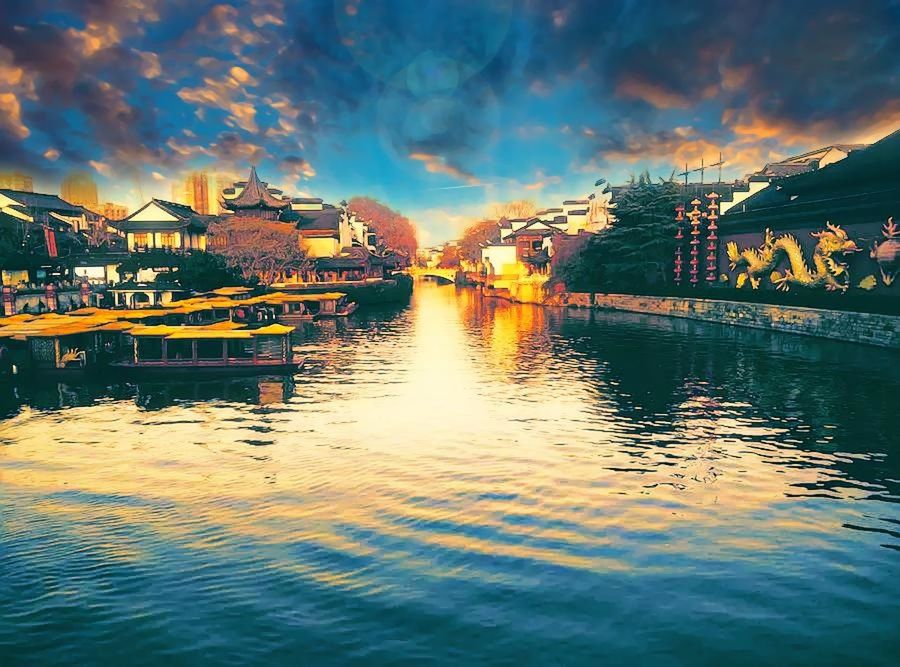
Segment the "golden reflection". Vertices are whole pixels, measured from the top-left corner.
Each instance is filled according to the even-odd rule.
[[[842,456],[785,443],[797,426],[757,419],[754,404],[729,399],[724,382],[683,380],[690,375],[715,377],[721,371],[698,352],[666,367],[681,375],[680,397],[665,412],[649,413],[637,399],[649,383],[669,398],[655,361],[648,377],[628,375],[632,366],[587,350],[573,357],[573,347],[555,349],[560,325],[544,310],[507,304],[495,307],[457,297],[453,288],[418,289],[413,309],[377,326],[397,328],[390,345],[351,323],[303,343],[319,365],[289,388],[272,379],[258,382],[254,400],[165,402],[151,411],[139,401],[105,402],[57,411],[24,410],[0,426],[0,477],[5,493],[20,510],[6,528],[25,532],[29,519],[54,518],[69,531],[93,531],[95,526],[137,525],[186,548],[212,552],[231,549],[234,538],[275,546],[301,541],[360,557],[403,558],[403,550],[421,554],[421,548],[511,557],[582,569],[625,570],[639,562],[629,550],[607,548],[627,541],[645,556],[666,554],[672,539],[694,543],[710,552],[771,550],[818,525],[856,520],[865,510],[862,505],[840,504],[827,517],[808,513],[798,519],[791,497],[845,475]],[[279,565],[331,585],[357,586],[364,574],[283,560]],[[146,557],[137,546],[106,544],[110,554],[127,560]],[[406,544],[395,554],[378,540]],[[864,491],[839,489],[842,498],[860,496]],[[734,526],[755,526],[755,535]]]

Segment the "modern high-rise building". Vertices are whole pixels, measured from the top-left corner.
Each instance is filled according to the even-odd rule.
[[[178,203],[189,205],[198,213],[216,215],[223,213],[224,209],[221,205],[224,190],[232,186],[235,178],[225,174],[200,171],[187,174],[183,180],[172,184],[172,201]]]
[[[74,205],[81,206],[93,211],[97,209],[99,201],[97,187],[96,183],[88,172],[81,171],[73,171],[63,181],[61,185],[61,193],[62,199]]]
[[[0,172],[0,188],[28,192],[33,192],[33,180],[31,176],[20,172]]]
[[[121,220],[128,216],[129,210],[126,206],[110,202],[103,202],[105,203],[99,204],[95,212],[105,217],[109,220]]]
[[[206,215],[213,211],[210,205],[209,186],[209,180],[207,172],[190,172],[183,180],[172,185],[172,198],[174,202],[188,205],[200,214]]]

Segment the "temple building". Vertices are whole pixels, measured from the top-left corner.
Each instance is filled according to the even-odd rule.
[[[824,282],[809,281],[811,286],[861,287],[888,296],[900,296],[895,278],[900,272],[900,181],[896,178],[900,167],[900,134],[900,129],[866,148],[855,148],[840,158],[796,174],[772,179],[770,184],[725,212],[719,222],[720,248],[732,247],[733,259],[726,251],[718,254],[717,272],[732,285],[736,285],[741,273],[747,274],[757,281],[760,289],[803,285],[802,277],[808,274],[827,278]],[[784,249],[786,258],[753,274],[753,261],[773,243]],[[839,157],[845,145],[823,149],[806,155]],[[834,247],[844,247],[845,251],[834,251]],[[779,279],[774,281],[771,276],[780,273]]]
[[[234,188],[226,188],[223,192],[222,206],[237,217],[257,218],[268,220],[280,220],[283,212],[291,207],[291,201],[280,196],[282,192],[276,189],[269,188],[267,183],[261,181],[257,175],[255,167],[251,167],[250,174],[247,181],[235,183]]]
[[[211,217],[201,215],[188,206],[154,198],[135,212],[113,225],[126,240],[127,247],[130,252],[139,252],[158,249],[180,252],[195,250],[205,251],[207,242],[207,228]]]
[[[27,222],[38,223],[51,226],[58,231],[85,231],[88,226],[87,217],[84,209],[60,198],[56,195],[4,189],[0,189],[0,212]]]

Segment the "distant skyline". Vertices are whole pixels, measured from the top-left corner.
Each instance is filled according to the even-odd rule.
[[[255,163],[262,178],[296,196],[312,195],[336,202],[359,194],[376,197],[417,222],[425,245],[457,236],[464,225],[500,200],[529,199],[544,207],[588,193],[599,176],[617,184],[644,167],[661,176],[725,155],[724,178],[735,178],[780,158],[832,143],[869,143],[900,127],[900,2],[893,0],[728,3],[704,1],[681,5],[659,2],[506,0],[436,3],[390,0],[199,2],[156,0],[6,0],[0,34],[0,168],[33,174],[35,190],[58,192],[64,175],[74,169],[90,170],[105,200],[135,208],[152,196],[171,198],[172,184],[194,170],[243,175]]]

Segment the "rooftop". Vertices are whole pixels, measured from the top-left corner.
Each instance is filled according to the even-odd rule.
[[[274,210],[287,208],[291,203],[275,197],[269,190],[266,183],[262,182],[258,176],[255,167],[251,167],[250,174],[246,185],[238,196],[224,202],[225,206],[231,210],[259,208]]]

